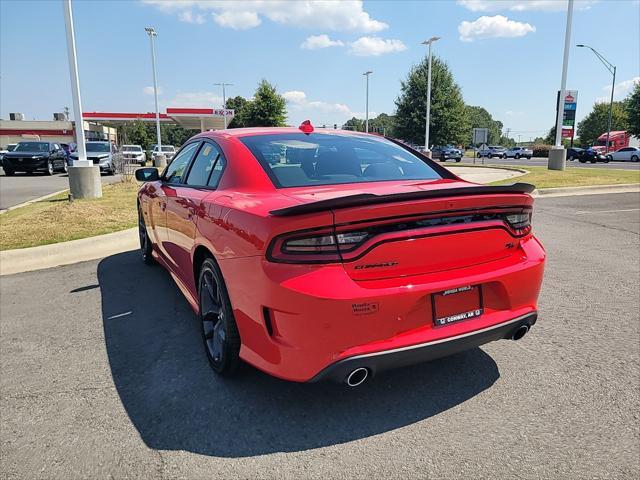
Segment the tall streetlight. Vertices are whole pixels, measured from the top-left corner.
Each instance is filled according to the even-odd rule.
[[[153,27],[145,27],[145,32],[149,35],[151,47],[152,65],[153,75],[154,95],[155,99],[156,121],[157,140],[157,144],[159,155],[162,159],[161,139],[160,118],[158,103],[158,90],[157,86],[156,63],[155,45],[154,38],[157,37],[157,33]]]
[[[609,71],[613,76],[611,92],[609,111],[608,120],[608,127],[606,141],[606,153],[610,152],[609,151],[609,139],[611,130],[612,118],[612,110],[614,94],[615,83],[616,73],[616,66],[612,64],[608,61],[598,52],[593,48],[587,45],[582,44],[578,44],[577,47],[589,48],[597,57]]]
[[[562,144],[563,108],[566,91],[566,83],[568,66],[572,24],[573,6],[574,0],[568,0],[567,11],[567,17],[565,33],[565,38],[560,93],[558,97],[556,126],[555,145],[549,150],[548,169],[553,170],[559,170],[564,171],[566,167],[566,151]]]
[[[222,82],[223,83],[214,83],[215,86],[222,86],[223,102],[223,110],[225,110],[224,115],[224,127],[226,130],[227,126],[226,107],[226,96],[225,87],[228,86],[232,86],[234,85],[230,83],[226,83]]]
[[[102,192],[99,167],[87,160],[82,110],[76,52],[75,37],[71,0],[63,0],[66,34],[73,105],[77,151],[77,159],[69,169],[69,185],[71,195],[75,198],[102,198]]]
[[[365,132],[368,133],[369,131],[369,75],[374,72],[370,71],[367,71],[362,74],[366,77],[366,100],[365,121]]]
[[[429,145],[430,118],[431,98],[432,59],[432,44],[442,37],[434,36],[429,39],[421,43],[424,45],[428,45],[428,78],[427,97],[426,114],[425,137],[425,152],[430,152]]]

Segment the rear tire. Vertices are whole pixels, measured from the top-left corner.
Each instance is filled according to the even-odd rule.
[[[221,271],[215,261],[209,257],[204,260],[200,269],[198,285],[199,307],[199,316],[202,327],[202,333],[205,350],[208,360],[213,370],[221,376],[231,377],[236,374],[241,363],[239,355],[241,342],[230,301]]]
[[[4,168],[4,172],[6,176],[13,176],[15,172],[15,171],[9,168]]]
[[[455,161],[457,162],[461,162],[461,158],[456,158]]]
[[[634,162],[638,162],[640,160],[638,156],[637,155],[633,155],[631,158],[631,161]]]

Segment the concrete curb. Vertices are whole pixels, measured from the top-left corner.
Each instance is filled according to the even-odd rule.
[[[137,227],[104,235],[47,245],[21,249],[0,251],[0,276],[66,265],[105,257],[126,251],[134,250],[139,248],[139,243]]]
[[[11,206],[5,209],[0,209],[0,214],[2,214],[15,209],[37,202],[42,201],[55,196],[69,191],[69,188],[55,192],[33,199],[27,201],[16,205]]]
[[[54,244],[21,249],[0,251],[0,276],[66,265],[105,257],[119,253],[139,249],[139,242],[137,228],[129,229],[104,235]],[[621,184],[619,185],[610,185],[538,189],[533,192],[534,196],[540,198],[581,195],[640,192],[640,184]]]
[[[591,186],[567,187],[537,189],[533,192],[533,196],[539,198],[581,195],[607,194],[616,193],[631,193],[640,192],[640,183],[634,184],[601,185]]]

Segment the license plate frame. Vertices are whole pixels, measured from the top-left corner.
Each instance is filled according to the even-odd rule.
[[[484,302],[482,286],[480,283],[476,285],[467,285],[432,293],[431,296],[432,318],[434,327],[442,327],[462,321],[477,318],[484,314]],[[461,307],[461,311],[455,312],[450,311],[451,307],[447,308],[446,300],[438,300],[447,297],[448,303],[456,299],[468,301],[477,295],[477,303],[473,302],[469,303],[465,307]]]

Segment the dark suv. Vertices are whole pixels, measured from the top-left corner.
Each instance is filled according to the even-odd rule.
[[[6,176],[10,176],[17,172],[21,172],[32,173],[37,171],[41,171],[48,175],[52,175],[56,171],[67,172],[66,154],[60,144],[55,142],[41,141],[23,141],[18,143],[15,149],[11,152],[5,153],[3,157],[3,168]]]
[[[455,160],[456,162],[460,162],[462,157],[462,151],[450,145],[445,146],[439,146],[432,148],[431,153],[431,158],[435,160],[439,160],[443,162],[449,159]]]

